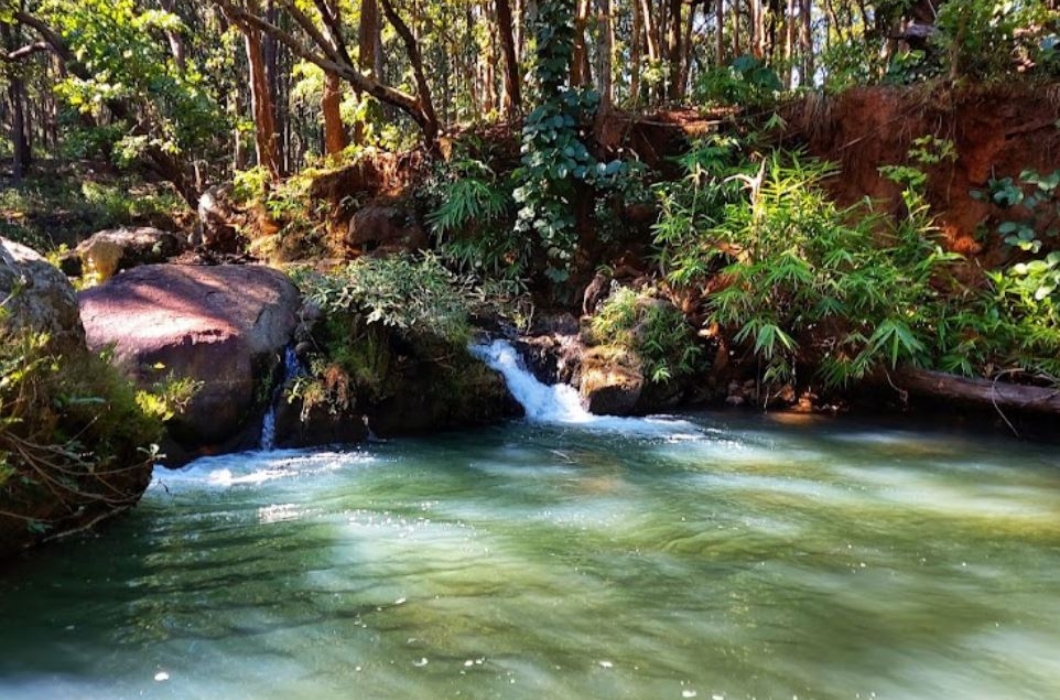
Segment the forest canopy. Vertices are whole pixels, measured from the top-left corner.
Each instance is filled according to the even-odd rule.
[[[755,103],[794,90],[840,91],[853,86],[882,83],[905,84],[938,78],[982,82],[1055,77],[1060,69],[1056,0],[934,2],[927,0],[569,0],[538,2],[529,0],[113,0],[3,0],[0,11],[4,87],[0,112],[9,134],[5,144],[17,180],[28,163],[37,157],[96,158],[144,165],[172,183],[180,195],[193,204],[205,186],[257,164],[276,179],[349,149],[432,146],[458,126],[487,122],[517,123],[540,103],[543,89],[591,92],[600,109],[647,110],[674,104]],[[564,74],[542,79],[538,48],[558,38],[562,53],[551,56]]]

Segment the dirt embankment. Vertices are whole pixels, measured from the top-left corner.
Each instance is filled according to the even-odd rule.
[[[974,198],[972,192],[987,190],[991,180],[1011,177],[1015,182],[1026,168],[1046,175],[1060,168],[1060,84],[1049,86],[1007,86],[958,90],[943,86],[907,88],[878,87],[855,89],[834,97],[812,96],[787,109],[791,139],[805,144],[812,155],[838,163],[842,173],[829,186],[839,204],[850,205],[869,197],[883,211],[898,215],[904,210],[899,186],[879,173],[882,165],[919,165],[910,155],[917,139],[927,136],[953,145],[954,157],[923,167],[928,175],[927,196],[947,247],[972,258],[986,269],[1002,263],[1012,253],[995,231],[1000,220],[1028,212],[1004,212],[996,205]],[[1056,218],[1039,220],[1039,236],[1056,224]],[[1060,241],[1043,237],[1046,246],[1060,246]]]

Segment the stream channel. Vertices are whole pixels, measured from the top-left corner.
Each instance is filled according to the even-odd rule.
[[[727,413],[603,420],[582,414],[525,376],[500,345],[478,351],[538,399],[559,403],[527,408],[530,418],[486,430],[374,443],[337,451],[247,453],[203,459],[178,472],[160,470],[140,506],[95,537],[67,541],[29,556],[0,575],[0,700],[238,699],[507,699],[1014,700],[1060,698],[1060,455],[1056,447],[941,429],[920,430],[851,421]]]

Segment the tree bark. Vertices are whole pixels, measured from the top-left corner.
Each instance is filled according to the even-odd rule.
[[[266,169],[275,182],[281,178],[281,170],[277,146],[272,96],[268,76],[261,32],[248,24],[237,20],[236,23],[240,28],[244,36],[244,45],[250,77],[251,110],[255,128],[255,152],[258,165]],[[258,11],[257,0],[248,0],[248,10],[252,12]]]
[[[408,115],[420,128],[430,148],[437,148],[438,123],[432,106],[429,102],[423,103],[416,97],[381,82],[374,76],[367,75],[357,68],[350,59],[343,45],[333,46],[309,17],[302,12],[293,0],[277,0],[312,43],[308,47],[301,39],[229,0],[209,0],[236,19],[240,20],[283,43],[294,54],[328,72],[336,73],[356,90],[366,93],[383,103],[394,107]],[[419,64],[417,83],[425,83],[422,73],[422,59],[407,26],[394,14],[398,24],[394,26],[409,49],[410,43],[415,50],[415,57],[409,56],[414,67]]]
[[[586,34],[590,5],[590,0],[577,0],[574,22],[574,37],[570,73],[572,86],[585,86],[591,82],[591,78],[586,40]]]
[[[812,87],[815,82],[815,61],[813,49],[812,20],[812,0],[801,0],[800,18],[801,22],[800,44],[803,62],[803,74],[800,87]]]
[[[405,23],[396,12],[390,0],[381,0],[383,11],[388,20],[404,43],[412,67],[419,96],[417,104],[422,121],[418,123],[429,146],[433,148],[437,147],[437,139],[439,132],[439,125],[432,101],[429,83],[425,76],[421,51],[418,42]]]
[[[892,381],[900,388],[914,395],[950,401],[969,406],[993,407],[1003,411],[1014,411],[1030,413],[1060,414],[1060,390],[1049,388],[1019,385],[996,381],[966,377],[909,367],[898,370],[892,377]]]
[[[324,126],[325,155],[334,156],[340,154],[348,145],[348,137],[342,121],[340,110],[341,102],[341,80],[335,74],[325,74],[322,101],[322,110]]]
[[[715,21],[717,26],[716,43],[716,64],[718,68],[725,64],[725,46],[724,39],[725,35],[724,26],[724,14],[725,0],[716,0],[715,15]]]
[[[613,10],[613,0],[596,0],[598,39],[597,68],[597,75],[602,108],[606,110],[612,106],[614,99],[614,94],[612,73],[613,67],[614,39],[614,31],[612,22]]]
[[[515,38],[513,32],[513,19],[509,0],[496,0],[495,4],[500,42],[504,58],[505,68],[504,76],[505,94],[505,112],[508,120],[513,123],[517,121],[521,113],[521,94],[519,65]]]
[[[684,88],[682,80],[683,70],[683,58],[684,54],[682,44],[682,0],[669,0],[669,20],[667,34],[667,49],[669,68],[668,72],[669,78],[668,95],[671,100],[677,101],[683,96]]]

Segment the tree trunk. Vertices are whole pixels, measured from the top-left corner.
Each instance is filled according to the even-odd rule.
[[[578,87],[589,84],[591,80],[586,40],[586,33],[590,4],[590,0],[577,0],[574,21],[574,36],[570,70],[571,86]]]
[[[280,180],[281,170],[277,148],[273,105],[261,33],[256,28],[241,23],[240,28],[244,36],[244,44],[250,78],[251,109],[255,128],[255,152],[258,165],[266,169],[274,181]],[[250,11],[257,11],[257,0],[248,1]]]
[[[613,0],[596,0],[598,39],[597,66],[596,72],[599,83],[599,91],[601,99],[601,107],[606,110],[612,106],[614,99],[613,80],[612,76],[614,45],[614,33],[612,21],[613,11]]]
[[[425,75],[420,47],[418,42],[405,23],[396,12],[390,0],[381,0],[383,11],[386,17],[404,43],[413,71],[414,78],[417,86],[419,115],[418,123],[423,133],[424,138],[429,148],[436,149],[439,126],[432,99],[429,84]]]
[[[520,75],[516,42],[513,32],[513,20],[511,8],[508,0],[496,0],[495,5],[500,44],[503,52],[505,68],[504,76],[505,96],[505,113],[508,120],[513,123],[517,121],[520,115],[522,102],[520,82]]]
[[[955,402],[963,405],[997,409],[1004,411],[1060,415],[1060,392],[1056,389],[1012,384],[998,381],[964,377],[938,372],[908,367],[898,370],[892,377],[892,381],[903,390],[915,395]]]
[[[7,92],[11,110],[12,176],[13,185],[17,188],[21,187],[26,166],[31,156],[25,116],[25,87],[20,64],[9,67]],[[16,50],[21,42],[21,32],[18,25],[2,24],[0,30],[8,54]]]
[[[669,80],[668,95],[671,100],[677,101],[682,97],[684,92],[682,80],[683,69],[682,24],[682,0],[669,0],[669,9],[667,37],[668,71]]]
[[[725,0],[715,0],[716,4],[715,11],[715,19],[717,27],[716,42],[716,63],[717,67],[725,66],[725,48],[724,39],[725,35],[724,26],[724,14]]]
[[[635,1],[632,4],[632,15],[631,59],[630,104],[635,107],[639,103],[640,90],[642,31],[642,20],[639,2]]]
[[[803,75],[800,87],[812,87],[815,82],[815,63],[813,47],[812,24],[812,0],[801,0],[800,16],[801,20],[800,47],[802,52],[803,66]]]
[[[661,54],[659,46],[656,28],[654,22],[654,17],[651,10],[651,0],[641,0],[641,14],[643,25],[643,31],[645,39],[645,45],[649,61],[652,67],[658,69],[661,59]],[[649,85],[649,103],[652,101],[650,95],[653,91]],[[661,93],[661,86],[659,90]]]
[[[324,150],[326,155],[333,156],[340,154],[348,145],[347,133],[343,124],[340,111],[341,101],[341,81],[339,77],[327,72],[324,77],[324,84],[322,102],[322,110],[324,126]]]

